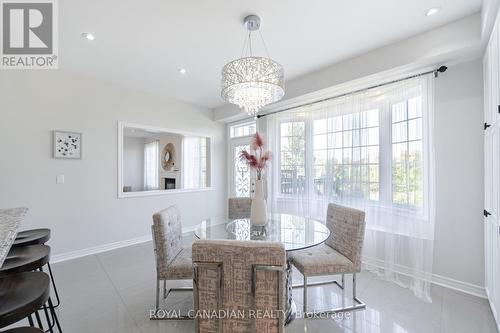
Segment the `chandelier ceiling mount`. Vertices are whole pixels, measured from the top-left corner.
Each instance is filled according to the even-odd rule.
[[[267,47],[260,31],[261,21],[260,17],[256,15],[249,15],[244,18],[244,25],[248,32],[244,45],[241,57],[230,62],[225,65],[222,70],[221,95],[224,100],[230,103],[235,104],[246,111],[250,115],[255,116],[263,106],[280,100],[284,95],[284,71],[282,66],[277,62],[271,59],[268,54]],[[261,40],[267,55],[266,57],[256,56],[253,55],[252,39],[252,33],[258,31]]]

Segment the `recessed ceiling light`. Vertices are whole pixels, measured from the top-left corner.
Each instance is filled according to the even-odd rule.
[[[432,16],[438,13],[441,9],[440,7],[432,7],[434,8],[430,8],[426,13],[426,16]]]
[[[91,41],[95,39],[94,35],[90,33],[84,32],[86,33],[82,33],[81,36],[86,39],[88,40],[92,40]]]
[[[180,68],[179,71],[180,74],[186,74],[187,72],[187,70],[183,68]]]

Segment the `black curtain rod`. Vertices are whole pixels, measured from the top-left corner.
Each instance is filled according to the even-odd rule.
[[[316,104],[335,99],[362,92],[392,84],[404,81],[433,73],[436,78],[439,73],[444,73],[448,68],[445,66],[441,66],[438,68],[430,71],[424,72],[406,77],[399,79],[383,83],[365,88],[338,95],[331,97],[326,98],[312,102],[302,104],[271,112],[265,114],[257,115],[256,118],[261,118],[270,115],[302,107]]]

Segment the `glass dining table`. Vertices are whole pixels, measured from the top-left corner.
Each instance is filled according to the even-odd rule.
[[[196,226],[194,234],[198,239],[217,240],[249,240],[270,241],[279,242],[283,244],[287,253],[293,251],[300,250],[319,245],[328,239],[330,232],[326,225],[316,220],[294,215],[286,214],[270,214],[266,225],[262,226],[251,225],[249,218],[229,219],[231,218],[213,218],[204,220]],[[287,324],[295,318],[296,312],[296,307],[293,300],[292,285],[292,267],[287,255],[287,265],[286,269],[287,279],[287,303],[285,324]]]

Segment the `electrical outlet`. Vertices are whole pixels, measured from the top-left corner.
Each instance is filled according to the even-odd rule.
[[[64,184],[65,182],[65,176],[63,175],[57,175],[56,178],[56,184]]]

